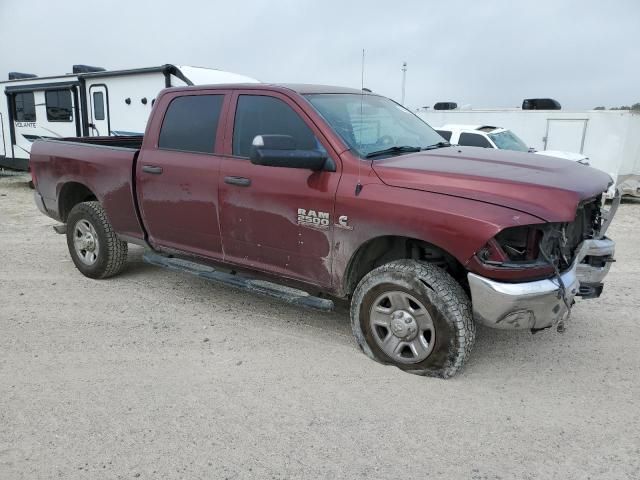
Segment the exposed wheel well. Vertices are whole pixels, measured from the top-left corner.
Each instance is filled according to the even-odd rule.
[[[450,254],[441,248],[424,241],[407,237],[391,236],[385,236],[372,239],[360,246],[349,262],[345,277],[345,293],[351,295],[362,278],[373,269],[395,260],[406,259],[413,259],[435,264],[449,273],[464,289],[468,290],[466,271],[460,262]]]
[[[81,183],[73,182],[69,182],[64,185],[61,190],[58,197],[58,212],[62,221],[66,222],[68,216],[73,207],[79,203],[88,201],[97,200],[96,195],[91,190]]]

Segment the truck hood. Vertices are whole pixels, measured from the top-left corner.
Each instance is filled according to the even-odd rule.
[[[583,200],[598,196],[606,191],[612,180],[606,173],[571,161],[539,155],[534,156],[528,153],[471,147],[450,147],[372,161],[373,169],[382,181],[387,185],[455,196],[503,206],[527,213],[549,222],[569,222],[574,220],[578,204]]]

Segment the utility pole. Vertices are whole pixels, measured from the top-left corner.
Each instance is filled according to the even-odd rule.
[[[403,71],[402,78],[402,87],[401,104],[404,105],[405,101],[405,93],[406,77],[407,67],[407,63],[405,60],[402,65],[402,73]]]

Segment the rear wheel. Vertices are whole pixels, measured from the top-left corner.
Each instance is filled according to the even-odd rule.
[[[79,203],[71,210],[67,219],[67,242],[70,254],[75,265],[85,276],[98,279],[111,277],[119,273],[127,262],[128,244],[118,238],[107,218],[106,213],[100,204],[95,201]]]
[[[475,325],[473,321],[470,301],[461,286],[448,274],[437,266],[412,260],[398,260],[374,269],[361,280],[354,293],[351,305],[351,320],[354,337],[363,351],[375,361],[396,366],[411,373],[447,378],[454,375],[462,366],[471,351],[475,338]]]

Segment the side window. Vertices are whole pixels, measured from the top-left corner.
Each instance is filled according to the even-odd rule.
[[[160,149],[202,153],[214,153],[215,147],[215,142],[219,119],[225,95],[194,95],[192,96],[180,96],[172,100],[167,109],[160,132],[158,145]]]
[[[271,134],[289,135],[293,138],[297,149],[312,150],[324,150],[312,131],[296,112],[283,101],[274,97],[255,95],[240,95],[238,99],[235,117],[233,136],[233,156],[248,157],[253,139],[256,135]]]
[[[104,96],[103,92],[94,92],[92,97],[93,101],[94,120],[105,120]]]
[[[468,133],[461,133],[459,139],[458,144],[464,146],[471,146],[487,148],[492,148],[491,144],[488,141],[484,136],[478,134]]]
[[[452,134],[452,132],[451,131],[441,130],[436,130],[438,134],[440,134],[445,140],[450,141]]]
[[[73,121],[72,105],[71,94],[71,90],[50,90],[45,92],[45,98],[47,117],[47,121],[58,122],[69,122]]]
[[[34,97],[34,92],[26,92],[24,93],[17,93],[14,97],[14,113],[15,121],[32,122],[36,121],[36,113]]]

